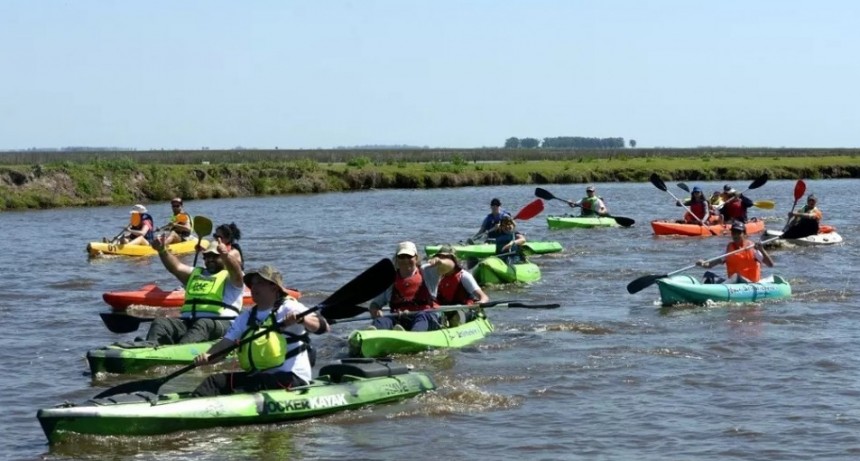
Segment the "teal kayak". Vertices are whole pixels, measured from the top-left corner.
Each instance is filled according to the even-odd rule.
[[[479,312],[475,319],[455,327],[423,332],[416,332],[397,330],[358,330],[351,333],[348,339],[350,355],[364,357],[382,357],[394,354],[409,354],[437,348],[460,348],[479,341],[492,332],[493,328],[483,312]]]
[[[93,374],[101,372],[116,373],[138,373],[157,366],[186,365],[192,363],[194,357],[208,350],[216,341],[174,345],[155,345],[151,342],[141,341],[134,342],[120,342],[88,351],[86,357],[90,369]]]
[[[525,283],[537,281],[541,278],[541,274],[540,270],[536,264],[529,262],[522,262],[511,265],[509,265],[495,255],[481,260],[470,270],[479,285],[512,283],[519,282]]]
[[[435,389],[435,384],[426,373],[409,371],[404,365],[367,359],[344,359],[341,363],[326,365],[309,385],[289,390],[273,390],[208,397],[193,397],[188,392],[158,395],[146,392],[116,395],[100,399],[92,399],[79,404],[69,403],[38,410],[37,417],[48,440],[54,443],[74,433],[109,436],[144,436],[224,426],[277,423],[304,419],[375,404],[387,403],[411,397]]]
[[[496,249],[494,243],[483,243],[485,244],[463,245],[454,245],[453,249],[458,258],[483,258],[495,255]],[[535,242],[528,242],[523,245],[522,250],[525,255],[536,255],[560,252],[564,249],[559,242],[553,241],[548,241],[544,242],[539,241]],[[441,245],[424,246],[426,256],[431,257],[439,251]]]
[[[756,302],[764,300],[775,300],[791,298],[792,293],[790,284],[780,276],[776,275],[761,280],[755,283],[729,283],[705,284],[690,276],[675,276],[657,280],[663,306],[678,304],[705,304],[709,302]]]
[[[547,216],[548,228],[553,229],[580,228],[611,227],[620,227],[614,218],[594,216],[590,217],[586,217],[567,215],[559,216]]]

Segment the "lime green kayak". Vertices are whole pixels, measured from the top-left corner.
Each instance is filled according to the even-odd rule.
[[[458,258],[483,258],[495,255],[496,251],[495,244],[491,243],[483,243],[485,244],[463,245],[455,245],[453,248]],[[528,242],[523,245],[522,250],[525,255],[536,255],[560,252],[564,249],[558,241],[551,241],[543,242],[539,241],[537,242]],[[431,246],[425,246],[425,252],[429,258],[437,253],[442,245],[433,245]]]
[[[476,342],[482,339],[494,330],[483,312],[479,312],[475,319],[455,327],[423,332],[416,332],[397,330],[358,330],[351,333],[348,339],[350,355],[364,357],[382,357],[394,354],[409,354],[437,348],[460,348]]]
[[[49,442],[54,443],[72,434],[85,434],[109,436],[144,436],[224,426],[277,423],[304,419],[375,404],[387,403],[411,397],[435,389],[433,380],[425,373],[409,371],[404,365],[367,359],[346,359],[337,364],[325,365],[310,385],[288,390],[274,390],[208,397],[193,397],[189,392],[159,395],[146,392],[116,395],[106,398],[94,399],[78,404],[66,403],[53,407],[38,410],[37,417]]]
[[[192,363],[194,357],[208,350],[216,341],[174,345],[155,345],[151,342],[138,341],[136,342],[120,342],[88,351],[85,357],[93,374],[100,372],[119,373],[138,373],[155,366],[186,365]]]
[[[553,229],[578,228],[613,227],[620,227],[614,218],[594,216],[590,217],[564,215],[562,216],[547,216],[548,228]]]
[[[483,259],[471,269],[471,272],[478,283],[482,286],[489,284],[499,284],[521,282],[525,283],[537,281],[541,278],[541,274],[540,270],[536,264],[528,262],[523,262],[512,265],[509,265],[499,258],[495,256],[491,256]]]

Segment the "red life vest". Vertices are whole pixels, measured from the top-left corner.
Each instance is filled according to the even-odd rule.
[[[443,277],[437,289],[437,300],[440,305],[453,305],[460,304],[471,305],[474,301],[472,297],[461,283],[462,275],[462,268],[458,267],[455,271]]]
[[[703,221],[707,212],[708,203],[703,201],[698,202],[692,202],[687,206],[692,214],[692,217],[689,213],[685,214],[685,221],[689,223],[697,223],[700,221],[696,220],[696,217]]]
[[[740,199],[735,199],[724,204],[723,208],[723,212],[724,216],[730,220],[738,220],[745,221],[745,211],[743,207]]]
[[[435,300],[426,286],[424,282],[423,275],[419,268],[410,276],[403,278],[398,272],[395,276],[389,307],[393,311],[419,311],[431,309],[437,306]]]
[[[749,248],[748,250],[733,254],[726,257],[727,274],[730,278],[738,274],[753,282],[758,282],[761,278],[760,263],[757,261],[754,248]],[[751,242],[746,241],[739,245],[734,242],[730,242],[727,247],[727,252],[735,251],[742,248]]]

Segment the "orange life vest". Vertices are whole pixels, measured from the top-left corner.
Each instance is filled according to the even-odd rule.
[[[420,311],[430,309],[437,307],[435,300],[426,286],[424,282],[423,275],[420,269],[407,277],[402,277],[398,272],[395,276],[389,307],[393,312],[402,311]]]
[[[757,260],[755,255],[756,251],[753,247],[748,249],[728,256],[726,258],[727,273],[729,278],[733,277],[736,273],[753,282],[758,282],[761,278],[761,273],[760,264]],[[735,244],[735,242],[730,242],[727,247],[727,253],[738,250],[752,242],[746,241],[740,245]]]
[[[458,267],[455,271],[443,277],[437,289],[437,302],[441,305],[450,305],[461,304],[470,305],[474,303],[473,299],[463,286],[461,282],[462,276],[462,268]]]

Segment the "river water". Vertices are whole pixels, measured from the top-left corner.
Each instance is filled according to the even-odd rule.
[[[809,191],[817,193],[828,224],[834,225],[847,241],[841,246],[773,251],[777,273],[789,278],[795,292],[792,301],[668,310],[659,308],[656,285],[630,296],[624,286],[643,274],[669,272],[722,253],[728,238],[654,238],[648,220],[681,216],[669,195],[647,183],[597,184],[613,213],[638,220],[633,228],[549,231],[544,216],[570,210],[561,201],[547,202],[543,214],[518,226],[532,240],[558,240],[566,251],[534,258],[544,272],[542,280],[531,285],[487,290],[491,298],[563,304],[554,310],[492,308],[487,311],[497,330],[472,348],[401,357],[401,361],[430,372],[439,390],[410,400],[291,424],[232,428],[138,438],[81,437],[49,447],[35,417],[36,409],[67,401],[80,401],[129,378],[116,375],[92,379],[83,360],[87,349],[136,336],[108,333],[97,315],[107,309],[100,296],[105,291],[136,288],[151,281],[169,289],[179,286],[156,259],[86,258],[85,243],[114,235],[127,219],[127,206],[0,213],[0,268],[6,275],[0,290],[2,376],[1,459],[157,459],[186,460],[255,459],[698,459],[856,459],[860,454],[860,358],[860,316],[856,286],[860,273],[858,180],[807,181]],[[390,256],[398,241],[410,239],[422,245],[462,241],[476,231],[492,197],[499,197],[511,212],[533,200],[533,185],[431,190],[392,190],[301,196],[210,200],[186,203],[189,212],[210,217],[216,224],[235,221],[241,228],[248,267],[272,263],[284,271],[288,285],[302,289],[306,305],[315,304],[381,258]],[[773,228],[781,228],[793,200],[794,181],[772,181],[749,194],[755,200],[776,200],[776,209],[755,211]],[[346,335],[361,323],[344,323],[317,341],[320,363],[346,356]],[[193,387],[206,374],[197,369],[165,386],[167,391]],[[555,195],[575,199],[584,195],[584,185],[546,185]],[[150,205],[150,210],[162,224],[170,209],[167,203]],[[723,183],[704,183],[705,191],[719,189]],[[163,376],[163,368],[135,378]]]

